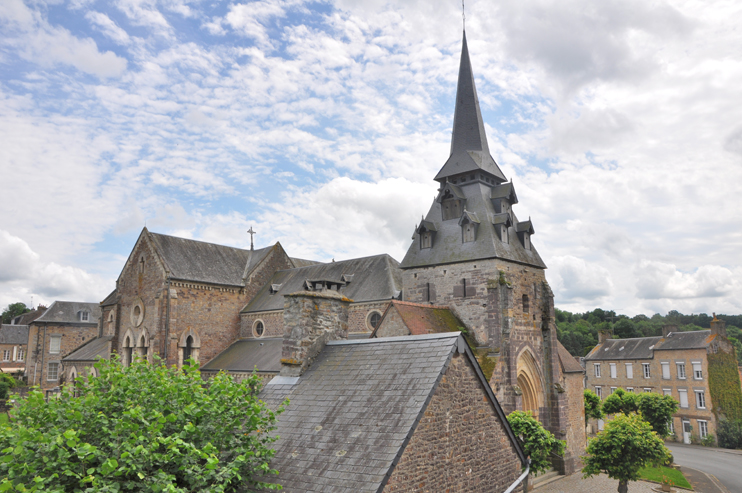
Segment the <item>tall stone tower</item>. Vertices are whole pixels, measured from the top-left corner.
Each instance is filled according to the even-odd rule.
[[[568,441],[567,455],[554,465],[565,473],[574,472],[585,442],[581,368],[560,345],[556,338],[553,297],[544,273],[546,267],[531,241],[534,229],[530,220],[520,222],[512,208],[518,201],[514,186],[506,178],[490,154],[464,32],[459,74],[450,155],[434,179],[440,184],[437,198],[414,232],[413,241],[401,263],[405,300],[449,306],[464,323],[482,350],[486,347],[497,362],[490,383],[505,411],[531,410],[545,426],[559,438]],[[577,377],[564,381],[572,373]]]

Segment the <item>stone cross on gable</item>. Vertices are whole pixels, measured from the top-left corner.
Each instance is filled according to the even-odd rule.
[[[253,237],[256,233],[251,226],[249,230],[247,231],[250,235],[251,239],[251,250],[255,249],[254,248],[253,239]]]

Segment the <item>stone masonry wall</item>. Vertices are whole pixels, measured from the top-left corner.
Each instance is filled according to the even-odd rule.
[[[389,480],[383,492],[388,493],[429,492],[504,492],[521,473],[521,464],[514,447],[478,379],[466,356],[456,353],[446,371]]]
[[[349,312],[348,329],[349,333],[359,333],[372,332],[373,328],[368,320],[371,313],[373,312],[377,312],[381,315],[383,314],[389,304],[388,300],[372,303],[354,303],[350,305]]]
[[[19,345],[21,344],[0,344],[0,368],[21,368],[22,372],[26,361],[28,352],[27,349],[27,344]],[[18,359],[19,353],[22,350],[24,354],[22,359]],[[7,360],[3,358],[6,350],[9,356]]]
[[[377,337],[382,337],[405,336],[409,335],[410,331],[404,322],[397,309],[393,305],[387,313],[376,333]]]
[[[63,325],[40,325],[32,324],[30,333],[30,337],[33,347],[31,351],[33,359],[30,354],[27,368],[29,385],[40,385],[43,390],[58,386],[64,373],[64,368],[61,360],[80,346],[98,335],[98,329],[97,324]],[[61,336],[60,353],[50,353],[50,336]],[[50,361],[59,363],[57,379],[49,380],[47,374]]]
[[[568,414],[566,436],[567,448],[566,455],[571,458],[572,463],[566,465],[567,470],[576,470],[582,467],[581,457],[585,451],[586,436],[585,429],[585,420],[583,378],[583,373],[569,373],[564,376],[566,394],[569,405],[567,411]]]

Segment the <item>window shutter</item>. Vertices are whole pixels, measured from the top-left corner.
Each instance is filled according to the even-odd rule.
[[[459,298],[463,298],[464,296],[464,285],[462,284],[455,284],[453,290],[453,296]]]
[[[631,363],[627,363],[626,366],[626,374],[627,378],[632,379],[633,377],[633,366]]]
[[[701,379],[702,377],[702,364],[699,362],[694,362],[692,363],[694,375],[695,380],[696,379]]]
[[[667,363],[663,362],[662,364],[661,362],[662,370],[662,375],[663,379],[670,379],[670,368],[669,363]]]
[[[466,288],[466,297],[475,297],[476,295],[476,287],[474,286],[467,285]]]
[[[616,364],[614,363],[610,363],[610,374],[611,378],[615,378],[617,377]]]
[[[433,301],[433,303],[436,299],[436,292],[435,285],[431,283],[428,283],[428,294],[429,296],[428,301]]]
[[[687,390],[679,390],[680,402],[680,407],[683,408],[688,408],[688,403]]]

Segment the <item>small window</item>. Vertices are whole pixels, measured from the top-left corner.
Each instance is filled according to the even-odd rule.
[[[706,408],[705,401],[705,392],[703,391],[695,391],[696,399],[696,407],[699,409],[704,409]]]
[[[3,362],[10,362],[11,352],[10,350],[4,350],[3,353]]]
[[[595,388],[595,392],[598,397],[602,399],[602,389],[600,386],[596,386]]]
[[[663,395],[666,396],[672,396],[672,390],[668,388],[664,388],[663,391]]]
[[[701,362],[692,362],[693,371],[695,380],[703,380],[702,364]]]
[[[370,326],[371,330],[378,328],[379,324],[381,320],[381,314],[377,311],[372,311],[368,316],[368,325]]]
[[[643,388],[643,392],[648,393],[652,391],[652,389],[650,388]]]
[[[508,227],[504,225],[502,225],[501,228],[501,239],[503,243],[507,244],[508,242]]]
[[[25,357],[25,351],[23,348],[19,348],[17,355],[17,361],[21,361],[20,362],[24,361]]]
[[[596,364],[594,364],[594,371],[595,377],[600,378],[601,376],[601,371],[600,364],[598,363]]]
[[[50,339],[50,346],[49,353],[52,354],[56,354],[60,353],[61,347],[61,336],[51,336]]]
[[[627,386],[626,391],[630,393],[634,393],[634,388],[632,387],[628,387]]]
[[[650,364],[648,363],[643,363],[642,366],[643,366],[643,370],[644,378],[651,378]]]
[[[633,364],[631,363],[626,363],[626,375],[627,379],[633,379]]]
[[[522,297],[522,301],[523,313],[529,313],[530,308],[529,303],[529,299],[528,295],[524,294]]]
[[[78,318],[80,321],[87,322],[89,319],[89,312],[82,310],[78,312]]]
[[[141,274],[143,274],[144,270],[145,261],[143,256],[142,256],[139,261],[138,266],[138,272]]]
[[[265,329],[263,321],[259,320],[257,321],[256,321],[253,327],[253,332],[255,337],[261,337],[264,335]]]
[[[610,375],[612,379],[618,378],[617,377],[617,372],[616,363],[610,363]]]
[[[475,229],[474,224],[468,223],[463,226],[463,242],[466,243],[475,241]]]
[[[50,362],[48,365],[47,377],[47,381],[54,381],[58,380],[58,376],[59,364],[58,362]]]
[[[662,374],[662,378],[668,380],[666,379],[670,379],[670,363],[668,362],[661,362]]]
[[[432,247],[432,236],[433,236],[432,232],[426,232],[422,233],[420,238],[421,244],[421,249],[433,248]]]
[[[708,435],[708,430],[707,421],[703,420],[697,420],[699,431],[700,438],[703,439],[707,437]]]
[[[678,380],[679,379],[686,379],[686,376],[685,363],[676,363],[677,373]]]
[[[612,394],[616,391],[617,387],[610,387],[610,394]]]
[[[528,233],[524,233],[524,247],[526,250],[530,250],[531,247],[530,242],[530,236]]]

